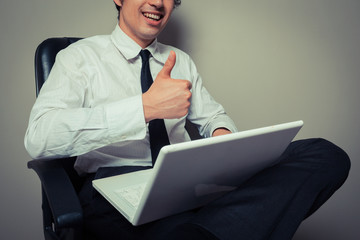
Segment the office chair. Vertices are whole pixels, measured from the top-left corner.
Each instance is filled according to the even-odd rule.
[[[89,240],[94,238],[83,231],[83,212],[77,195],[81,188],[84,179],[79,176],[74,169],[74,165],[76,157],[47,160],[33,160],[28,162],[28,168],[33,169],[39,177],[41,182],[42,196],[43,227],[45,240],[68,240],[72,239],[77,240],[85,239]],[[36,97],[38,94],[43,84],[46,80],[55,61],[56,54],[61,50],[80,39],[81,38],[49,38],[41,43],[37,48],[35,54],[35,71]],[[186,128],[192,140],[201,138],[196,127],[187,120]]]

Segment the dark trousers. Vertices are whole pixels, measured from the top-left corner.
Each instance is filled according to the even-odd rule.
[[[95,190],[91,187],[91,179],[104,177],[142,169],[141,167],[104,168],[99,170],[96,175],[90,175],[80,193],[80,197],[84,210],[86,231],[101,240],[120,239],[217,239],[225,240],[244,239],[242,240],[272,239],[276,240],[291,239],[301,222],[319,208],[344,182],[348,175],[350,167],[350,161],[346,153],[334,144],[322,139],[310,139],[292,142],[280,159],[279,163],[258,173],[235,190],[199,209],[185,212],[150,223],[136,227],[133,226]]]

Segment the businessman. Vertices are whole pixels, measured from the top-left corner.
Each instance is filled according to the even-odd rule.
[[[203,86],[202,81],[194,63],[187,54],[176,48],[159,43],[156,38],[166,25],[174,9],[180,5],[181,0],[114,0],[118,13],[118,24],[110,35],[96,36],[78,41],[59,53],[50,75],[43,87],[32,109],[24,144],[32,158],[54,158],[78,155],[74,168],[86,179],[79,196],[84,210],[85,231],[98,239],[234,239],[291,239],[301,222],[319,208],[346,180],[350,166],[350,161],[346,153],[332,143],[323,139],[310,139],[293,142],[279,159],[280,163],[257,174],[248,181],[223,197],[199,209],[188,211],[137,227],[133,226],[99,194],[92,188],[91,180],[104,177],[151,168],[159,150],[163,145],[189,141],[189,136],[184,128],[186,119],[195,124],[203,137],[212,137],[238,131],[233,122],[226,114],[222,106],[214,100]]]

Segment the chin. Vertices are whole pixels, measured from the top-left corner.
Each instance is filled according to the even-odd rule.
[[[142,35],[142,39],[143,39],[147,41],[153,41],[158,36],[160,32],[158,31],[154,32],[144,32]]]

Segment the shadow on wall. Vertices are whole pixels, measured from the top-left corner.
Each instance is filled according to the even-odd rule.
[[[162,32],[158,37],[159,42],[162,43],[173,46],[182,50],[188,53],[190,52],[190,48],[187,39],[189,39],[188,35],[189,31],[186,31],[186,27],[184,23],[180,21],[177,17],[173,15],[172,17],[165,28]]]

